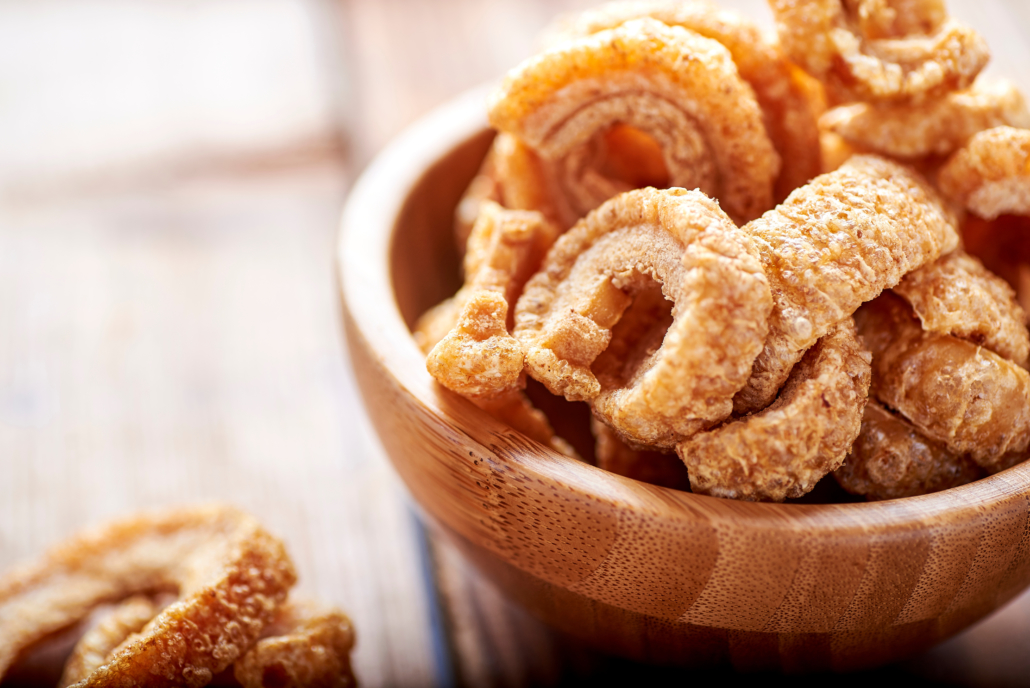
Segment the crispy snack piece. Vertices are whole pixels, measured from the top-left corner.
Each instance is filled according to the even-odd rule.
[[[1030,215],[1030,130],[999,126],[979,133],[972,137],[966,146],[956,152],[940,170],[938,181],[942,193],[981,218],[992,220],[1003,214]]]
[[[820,339],[796,366],[778,398],[770,407],[755,414],[730,421],[709,431],[699,433],[677,445],[676,451],[687,467],[693,492],[751,501],[780,501],[801,496],[811,490],[822,477],[840,466],[859,431],[870,382],[870,355],[858,340],[852,318],[845,318]]]
[[[969,86],[989,59],[987,44],[978,33],[945,15],[944,0],[770,0],[781,41],[792,59],[825,84],[829,98],[834,104],[855,101],[917,101],[936,97]]]
[[[874,104],[858,103],[834,108],[820,117],[820,127],[841,136],[851,144],[864,150],[907,159],[919,158],[929,155],[947,155],[963,145],[976,133],[997,126],[1030,127],[1030,112],[1020,91],[1008,80],[993,80],[980,77],[969,89],[949,93],[940,98],[915,105]]]
[[[0,678],[20,651],[48,634],[84,618],[96,604],[154,590],[178,590],[179,600],[162,611],[137,635],[131,637],[115,650],[107,662],[75,686],[202,686],[238,658],[270,621],[297,577],[281,543],[248,516],[230,507],[207,507],[177,510],[135,517],[84,533],[54,548],[39,562],[14,571],[0,580]]]
[[[605,203],[559,239],[517,303],[515,334],[525,349],[527,372],[553,392],[572,400],[590,401],[594,412],[629,442],[665,448],[729,415],[732,395],[743,385],[765,337],[771,301],[766,280],[751,242],[714,203],[700,192],[681,189],[658,190],[649,188],[628,192]],[[655,283],[659,281],[665,298],[673,302],[673,321],[660,348],[633,370],[620,375],[595,376],[590,367],[611,342],[611,330],[635,296]]]
[[[772,291],[774,304],[768,337],[747,384],[734,399],[734,409],[739,415],[767,407],[804,352],[837,323],[847,318],[864,302],[876,297],[883,289],[895,286],[905,274],[956,248],[958,240],[955,218],[946,210],[931,187],[910,169],[872,155],[854,156],[834,172],[824,174],[791,194],[785,202],[742,228],[755,239]]]
[[[354,644],[353,626],[347,616],[336,609],[291,600],[285,605],[254,646],[234,664],[233,673],[237,681],[245,688],[349,688],[357,685],[350,663],[350,652]]]
[[[737,12],[721,8],[705,0],[630,0],[609,3],[588,11],[563,17],[547,32],[545,40],[548,46],[555,46],[560,42],[614,28],[633,19],[649,17],[671,26],[679,26],[719,42],[728,49],[742,79],[750,85],[761,109],[766,130],[783,164],[775,188],[775,197],[782,200],[794,189],[821,173],[816,117],[823,107],[817,85],[787,59],[777,44],[767,39],[755,24]]]
[[[423,315],[416,326],[415,339],[428,352],[427,369],[440,384],[465,396],[487,398],[518,389],[523,365],[523,350],[508,330],[509,303],[513,303],[555,239],[558,231],[537,212],[506,210],[493,201],[485,200],[480,204],[480,215],[468,240],[468,248],[464,260],[466,282],[456,295]]]
[[[949,335],[925,332],[909,307],[897,296],[887,293],[862,308],[855,316],[863,340],[873,353],[873,374],[872,395],[908,419],[924,436],[939,441],[955,454],[968,454],[982,467],[992,472],[1006,466],[1009,454],[1025,452],[1030,442],[1030,372],[984,348]]]
[[[911,304],[925,331],[952,335],[979,344],[1026,369],[1030,353],[1030,337],[1026,325],[1026,315],[1016,300],[1014,291],[1004,280],[988,271],[980,261],[961,250],[957,250],[906,275],[893,291]]]
[[[495,138],[479,171],[470,184],[456,208],[455,229],[459,250],[464,254],[474,225],[481,212],[482,201],[492,201],[508,209],[538,211],[550,224],[564,231],[578,218],[570,217],[571,211],[563,210],[553,190],[555,183],[549,176],[549,170],[542,160],[527,146],[510,134],[499,132]]]
[[[926,438],[904,418],[887,410],[877,401],[870,399],[866,404],[860,432],[842,466],[834,471],[835,480],[848,492],[865,496],[869,500],[893,499],[932,493],[971,482],[983,476],[985,472],[968,456],[951,452],[940,442]]]
[[[779,159],[762,123],[762,113],[749,86],[740,77],[729,53],[721,44],[679,27],[671,27],[649,18],[626,22],[618,27],[564,43],[529,60],[510,72],[490,102],[489,121],[500,130],[511,133],[535,150],[550,165],[562,196],[575,217],[580,217],[609,198],[631,187],[624,181],[606,176],[598,166],[598,144],[613,125],[627,125],[650,137],[661,148],[671,187],[698,188],[719,200],[735,221],[751,220],[773,204],[773,186],[779,170]]]
[[[83,680],[106,663],[112,652],[131,635],[140,631],[162,608],[152,597],[141,595],[134,595],[121,603],[84,634],[75,646],[71,655],[66,662],[59,686],[65,687],[73,685]]]

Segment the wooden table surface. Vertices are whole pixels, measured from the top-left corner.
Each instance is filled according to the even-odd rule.
[[[496,77],[531,52],[535,33],[555,12],[593,4],[582,0],[247,0],[5,0],[0,12],[0,570],[87,524],[148,507],[223,500],[250,510],[287,542],[301,575],[300,589],[346,608],[359,630],[354,665],[363,686],[517,685],[597,682],[598,676],[671,685],[692,677],[727,681],[727,672],[686,673],[647,669],[602,656],[550,632],[499,597],[445,547],[429,542],[365,420],[342,343],[332,259],[338,216],[351,180],[377,151],[413,118],[467,88]],[[1029,593],[971,630],[922,656],[867,676],[833,678],[838,683],[902,677],[911,684],[1030,685],[1030,597]],[[995,55],[990,70],[1030,87],[1030,4],[1024,0],[950,0],[950,8],[986,35]],[[724,2],[770,21],[761,0]]]

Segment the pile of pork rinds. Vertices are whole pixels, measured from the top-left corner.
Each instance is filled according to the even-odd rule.
[[[694,0],[616,3],[561,20],[545,33],[545,49],[510,72],[489,100],[489,119],[499,134],[456,211],[457,241],[464,254],[464,284],[457,294],[422,315],[415,332],[433,378],[523,433],[570,456],[577,453],[526,395],[527,375],[565,400],[590,404],[597,465],[625,475],[725,498],[777,501],[803,496],[830,472],[847,492],[879,500],[953,488],[1026,459],[1030,440],[1030,346],[1024,310],[1030,297],[1030,111],[1012,83],[978,76],[990,56],[983,38],[948,15],[943,0],[770,0],[779,35],[770,37],[741,15]]]

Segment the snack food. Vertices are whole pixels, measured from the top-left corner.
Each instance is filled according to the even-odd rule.
[[[871,399],[866,402],[861,429],[844,464],[833,473],[837,482],[849,492],[877,500],[914,496],[938,491],[961,485],[981,477],[985,473],[969,456],[952,452],[942,443],[925,437],[904,418],[888,410],[878,401]]]
[[[855,156],[835,171],[819,177],[792,193],[783,203],[743,228],[755,241],[772,289],[774,304],[768,337],[747,384],[733,401],[736,413],[754,412],[768,406],[798,360],[812,344],[861,305],[899,282],[906,273],[954,249],[959,241],[954,217],[942,206],[936,193],[915,172],[877,156]]]
[[[719,7],[705,0],[632,0],[605,4],[595,9],[567,16],[556,22],[546,37],[546,45],[555,46],[567,40],[614,28],[631,20],[648,17],[670,26],[679,26],[718,42],[728,49],[741,77],[752,88],[762,112],[765,128],[781,160],[781,169],[776,182],[775,193],[777,200],[782,200],[794,189],[821,173],[816,117],[823,107],[820,96],[807,75],[787,60],[777,44],[767,39],[755,24],[739,13]]]
[[[682,459],[693,491],[738,499],[778,501],[802,496],[830,471],[848,491],[880,499],[944,489],[1012,465],[1030,453],[1027,373],[1030,339],[1020,302],[1030,305],[1030,248],[1013,234],[1030,233],[1030,131],[1030,109],[1010,81],[976,78],[989,55],[981,37],[948,16],[942,0],[771,0],[781,42],[767,38],[747,19],[701,0],[613,2],[555,23],[545,38],[546,51],[512,70],[490,100],[489,117],[499,134],[456,214],[459,243],[469,234],[471,210],[528,209],[563,232],[517,299],[513,347],[508,334],[515,291],[493,286],[457,331],[463,344],[426,364],[441,382],[516,425],[554,448],[562,441],[519,389],[518,365],[555,395],[591,405],[594,464],[620,474],[668,485],[682,484],[683,474],[667,469],[671,449]],[[502,386],[464,341],[505,341],[510,360]],[[969,248],[991,259],[984,264],[960,248],[959,219]],[[855,336],[854,314],[873,357]],[[881,316],[890,307],[906,316]],[[480,252],[472,235],[468,254]]]
[[[558,240],[538,273],[527,284],[516,308],[515,335],[525,348],[527,372],[566,399],[590,401],[595,412],[627,442],[666,447],[729,416],[732,396],[743,384],[764,337],[771,302],[767,283],[750,243],[713,201],[697,191],[643,189],[622,194],[601,206]],[[612,329],[632,300],[632,295],[651,286],[660,281],[664,297],[674,302],[673,321],[659,350],[631,370],[592,371],[590,367],[609,343]]]
[[[849,317],[837,324],[813,346],[793,369],[775,403],[757,413],[737,419],[706,432],[700,432],[676,446],[676,451],[688,468],[692,492],[746,500],[781,501],[806,494],[827,474],[840,466],[859,431],[870,381],[870,355],[857,340],[853,321]]]
[[[1030,112],[1021,93],[1010,81],[1001,79],[986,79],[981,77],[968,89],[952,92],[920,104],[886,104],[854,103],[835,108],[822,115],[819,122],[822,129],[839,135],[850,144],[862,150],[913,160],[931,155],[947,155],[963,145],[976,133],[997,126],[1030,127]]]
[[[831,102],[868,101],[917,101],[938,96],[969,86],[988,60],[989,52],[986,43],[976,32],[947,16],[943,0],[897,0],[889,3],[882,0],[768,0],[776,19],[780,38],[790,57],[810,74],[823,81]]]
[[[52,549],[38,562],[14,570],[0,579],[0,679],[23,650],[86,617],[101,603],[127,599],[82,639],[65,670],[65,685],[84,686],[144,685],[151,686],[203,686],[245,654],[280,610],[297,575],[282,545],[252,518],[232,507],[211,506],[140,515],[80,534]],[[151,594],[174,590],[175,600],[166,606],[139,594]]]
[[[662,152],[670,186],[697,188],[719,199],[727,213],[736,220],[747,221],[772,206],[774,183],[779,170],[779,159],[762,124],[762,114],[750,87],[741,79],[728,51],[719,43],[682,28],[644,18],[559,45],[526,62],[508,74],[489,104],[490,123],[501,131],[510,133],[532,148],[546,163],[568,225],[614,195],[630,188],[622,181],[605,175],[597,169],[598,146],[607,130],[614,124],[626,124],[653,138]]]
[[[955,454],[968,454],[982,467],[992,472],[1008,467],[1012,456],[1025,452],[1030,442],[1030,373],[1012,362],[980,346],[953,336],[924,331],[911,309],[898,297],[889,293],[863,307],[855,316],[863,341],[873,354],[872,394],[887,406],[904,416],[926,437],[939,441]]]

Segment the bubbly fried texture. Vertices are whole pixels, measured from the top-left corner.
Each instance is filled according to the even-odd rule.
[[[422,316],[416,326],[415,337],[424,350],[428,348],[427,369],[440,384],[468,397],[491,397],[518,389],[523,365],[523,354],[519,343],[509,334],[508,323],[509,304],[515,301],[528,277],[533,273],[557,235],[557,230],[537,212],[506,210],[493,201],[483,200],[480,205],[480,215],[469,237],[464,262],[466,281],[458,293]]]
[[[847,318],[831,329],[798,363],[776,401],[766,409],[698,434],[677,445],[676,451],[687,467],[693,492],[750,501],[780,501],[801,496],[810,491],[821,478],[841,465],[859,431],[870,382],[870,355],[858,340],[852,318]]]
[[[1030,127],[1030,112],[1020,91],[1008,80],[991,80],[980,77],[969,89],[958,91],[918,104],[882,104],[856,103],[835,108],[825,113],[819,120],[820,127],[841,136],[851,144],[864,150],[907,159],[919,158],[930,155],[947,155],[963,145],[976,133],[997,126]]]
[[[162,608],[150,597],[142,595],[135,595],[122,602],[83,635],[75,646],[71,655],[66,662],[59,686],[68,687],[83,680],[106,663],[111,653],[131,635],[140,631]]]
[[[515,334],[525,349],[527,372],[555,394],[592,403],[593,410],[629,442],[666,447],[730,415],[732,394],[743,385],[766,334],[771,300],[766,279],[751,243],[713,201],[697,191],[642,189],[620,195],[598,208],[557,241],[537,274],[528,283],[517,305]],[[659,281],[665,298],[673,302],[673,321],[659,349],[627,377],[625,386],[596,377],[590,366],[609,345],[612,330],[637,293],[649,287]]]
[[[750,85],[761,109],[766,130],[783,164],[775,188],[776,199],[780,199],[821,172],[816,118],[823,106],[819,92],[804,73],[790,62],[775,43],[767,39],[755,24],[737,12],[721,8],[705,0],[631,0],[606,4],[594,9],[561,18],[547,33],[545,40],[548,46],[616,27],[634,19],[649,17],[670,26],[679,26],[719,42],[728,49],[742,79]]]
[[[762,114],[751,88],[740,77],[729,52],[719,43],[677,26],[671,27],[648,17],[563,43],[527,61],[509,73],[492,98],[489,111],[490,122],[500,130],[512,134],[536,151],[551,167],[560,193],[580,217],[611,197],[630,188],[624,181],[604,176],[594,161],[597,140],[615,124],[631,126],[654,140],[662,151],[671,186],[699,189],[719,199],[729,215],[738,221],[751,220],[773,204],[773,186],[779,170],[779,159],[762,123]]]
[[[988,271],[980,261],[959,249],[906,275],[893,291],[904,298],[912,307],[926,331],[952,335],[981,345],[1026,369],[1030,353],[1030,337],[1026,325],[1026,315],[1016,300],[1014,291],[1004,280]]]
[[[966,146],[957,151],[939,171],[938,183],[942,193],[981,218],[994,219],[1003,214],[1030,215],[1030,131],[1006,126],[999,126],[979,133],[972,137]]]
[[[285,605],[254,646],[233,666],[234,678],[245,688],[349,688],[357,685],[351,669],[349,653],[354,644],[354,632],[349,618],[338,610],[309,603],[290,601]]]
[[[883,289],[893,287],[907,273],[954,249],[959,242],[955,218],[946,210],[931,187],[910,169],[872,155],[854,156],[834,172],[824,174],[790,195],[782,204],[742,228],[754,239],[772,291],[774,304],[768,337],[745,388],[735,397],[734,410],[740,414],[765,408],[807,349],[837,323],[847,318],[864,302],[876,297]]]
[[[1006,455],[1025,452],[1030,441],[1030,372],[982,347],[952,336],[924,331],[910,308],[897,296],[887,293],[860,309],[856,317],[863,341],[873,354],[872,395],[909,420],[924,436],[939,441],[955,454],[968,454],[982,467],[992,472],[1007,466]]]
[[[202,686],[238,658],[271,619],[297,577],[282,544],[246,514],[226,506],[176,510],[134,517],[79,535],[53,549],[36,563],[14,571],[0,579],[0,678],[20,651],[53,632],[85,618],[96,604],[156,590],[178,590],[178,601],[164,609],[138,633],[126,639],[102,665],[75,686]]]
[[[893,499],[932,493],[971,482],[983,476],[984,472],[969,456],[952,453],[942,443],[926,438],[905,419],[887,410],[877,401],[870,399],[865,408],[861,429],[844,464],[833,472],[835,479],[848,492],[865,496],[869,500]]]
[[[824,82],[831,102],[842,103],[858,100],[871,102],[892,101],[918,102],[969,86],[990,58],[986,42],[976,32],[947,16],[941,0],[768,0],[776,19],[780,39],[791,58],[812,75]]]

